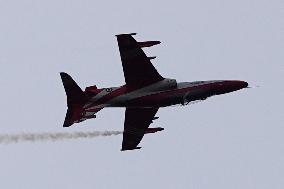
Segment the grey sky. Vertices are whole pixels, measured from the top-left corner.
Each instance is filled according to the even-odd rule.
[[[151,1],[96,1],[52,0],[46,1],[13,0],[0,2],[0,48],[1,122],[0,133],[84,131],[103,130],[123,130],[124,108],[105,109],[98,113],[97,119],[84,122],[71,128],[62,128],[66,110],[66,99],[59,75],[60,70],[71,74],[82,88],[88,85],[96,84],[100,87],[123,85],[124,79],[115,34],[122,33],[137,32],[136,40],[161,40],[162,44],[146,50],[147,54],[158,57],[152,62],[164,77],[175,78],[179,81],[222,79],[240,79],[248,81],[251,85],[260,87],[211,98],[206,101],[190,106],[160,109],[157,115],[161,117],[152,125],[165,127],[165,131],[143,138],[141,150],[130,152],[120,152],[122,136],[116,136],[105,138],[35,143],[20,143],[12,145],[0,145],[0,168],[0,188],[27,188],[31,189],[64,188],[72,189],[77,188],[193,188],[240,189],[249,188],[268,189],[284,189],[284,119],[283,114],[284,78],[284,2],[280,0],[248,0]]]

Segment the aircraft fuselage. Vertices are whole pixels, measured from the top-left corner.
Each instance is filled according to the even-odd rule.
[[[158,82],[151,85],[140,88],[133,88],[130,86],[125,86],[108,88],[104,89],[94,97],[90,98],[84,106],[84,111],[89,112],[96,112],[101,109],[105,107],[138,107],[142,108],[159,107],[163,107],[175,105],[180,104],[185,105],[192,101],[203,100],[211,96],[216,95],[232,92],[243,88],[247,87],[247,83],[243,81],[226,80],[210,81],[184,82],[177,83],[176,80],[170,79],[165,79],[162,81]]]

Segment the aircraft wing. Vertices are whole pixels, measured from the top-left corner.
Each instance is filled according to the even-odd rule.
[[[139,144],[143,137],[147,129],[152,122],[156,113],[158,110],[158,108],[126,108],[125,115],[124,129],[123,136],[122,147],[121,151],[128,150],[132,150],[142,148],[136,146]]]
[[[141,47],[147,47],[161,43],[158,41],[138,42],[131,36],[135,34],[119,34],[121,35],[116,35],[120,53],[123,69],[126,84],[134,85],[135,86],[140,87],[154,83],[160,81],[164,79],[157,71],[150,61],[150,58],[146,56]]]

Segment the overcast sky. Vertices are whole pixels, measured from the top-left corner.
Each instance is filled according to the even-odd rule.
[[[166,128],[163,132],[145,136],[141,144],[142,150],[120,152],[122,135],[105,138],[69,140],[57,142],[21,143],[0,146],[0,188],[57,189],[132,188],[143,188],[244,189],[249,188],[266,189],[284,189],[284,118],[283,114],[284,100],[284,4],[283,0],[200,0],[168,1],[156,0],[133,1],[53,0],[46,1],[24,0],[1,0],[0,5],[0,50],[1,120],[0,133],[86,131],[103,130],[123,130],[124,108],[107,108],[97,114],[97,119],[85,121],[70,128],[62,128],[66,110],[66,96],[58,73],[64,71],[70,74],[82,88],[95,84],[99,87],[119,86],[124,83],[123,74],[115,34],[137,32],[136,40],[161,40],[161,44],[145,51],[150,56],[158,56],[153,62],[163,77],[175,78],[179,81],[186,81],[220,79],[238,79],[248,81],[250,85],[259,87],[210,98],[203,102],[184,107],[161,108],[157,114],[160,118],[151,126]]]

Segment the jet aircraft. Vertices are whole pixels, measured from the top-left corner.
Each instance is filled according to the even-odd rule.
[[[165,78],[160,75],[150,61],[156,57],[147,57],[142,48],[149,47],[160,44],[160,41],[152,41],[138,42],[132,37],[137,33],[123,34],[116,35],[125,79],[125,84],[119,87],[97,88],[96,85],[86,87],[84,91],[80,88],[72,78],[67,73],[61,72],[60,74],[66,94],[68,107],[63,127],[67,127],[85,120],[95,118],[97,112],[106,107],[126,107],[125,116],[123,138],[121,151],[139,149],[138,145],[146,133],[154,133],[165,129],[160,127],[154,128],[149,128],[149,125],[156,119],[155,115],[159,108],[180,104],[185,106],[190,102],[198,100],[204,100],[209,97],[232,92],[248,87],[248,83],[244,81],[234,80],[217,80],[205,81],[183,82],[178,82],[174,79]]]

